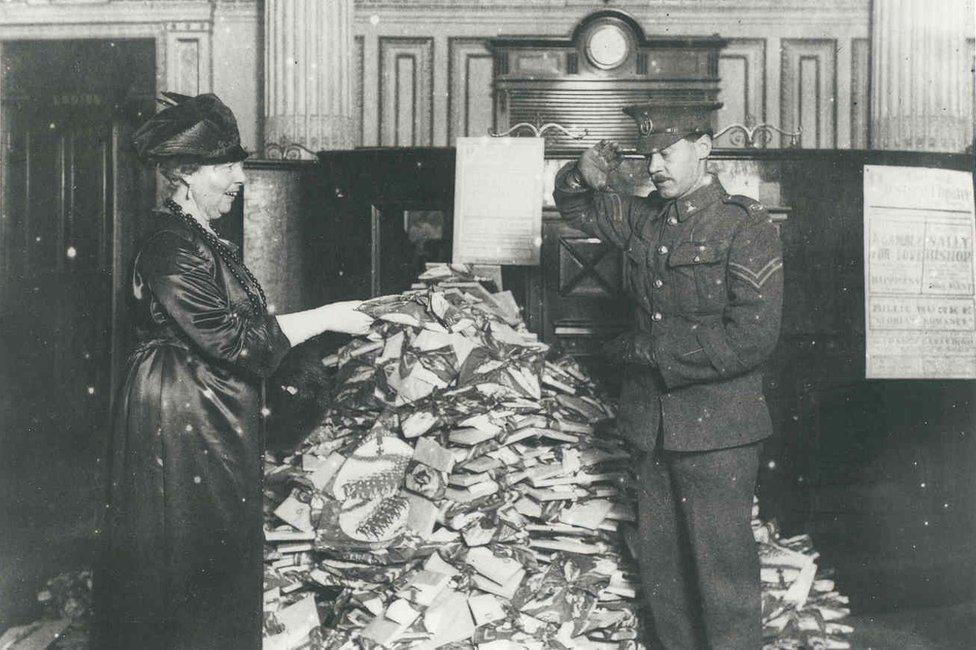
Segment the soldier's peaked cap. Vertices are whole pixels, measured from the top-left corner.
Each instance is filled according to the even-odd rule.
[[[637,152],[647,154],[662,150],[688,135],[701,134],[713,134],[715,113],[723,104],[715,101],[672,101],[658,100],[627,106],[622,110],[636,122],[638,127]]]

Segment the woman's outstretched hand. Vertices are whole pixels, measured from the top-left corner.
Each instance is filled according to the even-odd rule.
[[[359,300],[332,302],[322,306],[325,330],[353,335],[362,335],[368,332],[374,318],[357,309],[363,302]]]

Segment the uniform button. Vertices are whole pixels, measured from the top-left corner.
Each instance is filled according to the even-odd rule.
[[[678,222],[677,218],[673,216],[672,216],[667,219],[668,224],[672,225],[676,225]]]
[[[668,253],[669,249],[666,245],[661,245],[658,249],[659,254],[663,255]]]
[[[659,288],[663,287],[663,282],[660,278],[656,278],[653,283],[655,288]]]
[[[655,312],[652,316],[652,320],[655,321],[661,321],[663,317],[663,315],[659,312]]]

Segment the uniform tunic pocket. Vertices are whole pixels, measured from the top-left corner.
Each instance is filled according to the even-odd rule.
[[[675,246],[668,259],[668,265],[671,271],[677,303],[683,311],[710,311],[725,306],[725,262],[729,246],[727,242],[702,242],[685,242]]]

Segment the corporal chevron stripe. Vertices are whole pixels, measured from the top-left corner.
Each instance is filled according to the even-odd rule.
[[[758,290],[768,281],[770,277],[782,268],[782,260],[779,256],[770,260],[759,272],[754,272],[746,266],[733,262],[729,262],[729,272],[748,283]]]

